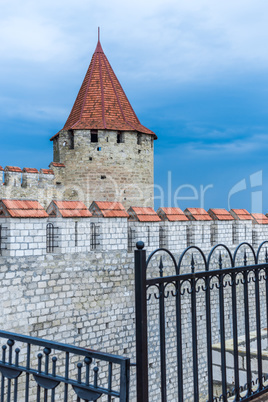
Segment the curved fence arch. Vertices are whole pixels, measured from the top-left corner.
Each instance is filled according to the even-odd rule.
[[[149,397],[148,370],[148,343],[155,345],[153,350],[154,358],[155,374],[160,381],[159,398],[162,402],[173,400],[181,402],[189,398],[191,388],[192,401],[196,402],[203,398],[209,401],[226,401],[230,396],[236,401],[248,401],[257,396],[268,392],[268,374],[264,369],[262,349],[264,336],[268,339],[268,252],[265,248],[265,263],[257,263],[267,242],[262,242],[257,251],[247,242],[241,243],[233,252],[224,244],[215,245],[207,255],[198,246],[191,246],[184,250],[179,257],[163,247],[151,253],[147,261],[143,243],[139,242],[135,251],[136,319],[137,349],[137,397],[140,402],[147,402]],[[147,278],[146,272],[153,259],[159,253],[159,277]],[[165,254],[170,257],[172,264],[176,269],[174,275],[164,276],[166,260],[162,259]],[[148,339],[148,322],[155,331],[149,334],[153,339]],[[147,307],[154,299],[154,304],[149,317]],[[215,395],[215,381],[218,381],[220,392]],[[186,260],[189,268],[183,273],[181,269]],[[249,264],[247,249],[252,256],[253,264]],[[265,309],[261,308],[263,302],[267,303]],[[156,344],[160,354],[156,354]],[[253,355],[256,363],[252,364]],[[243,368],[240,364],[244,358]],[[150,297],[146,297],[150,289]],[[240,354],[243,349],[243,359]],[[219,360],[219,366],[215,365]]]

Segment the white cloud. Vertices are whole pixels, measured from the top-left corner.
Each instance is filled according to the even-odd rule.
[[[51,63],[74,62],[94,49],[97,33],[97,25],[102,25],[104,49],[117,60],[119,53],[132,65],[131,73],[159,77],[163,76],[183,80],[207,77],[212,74],[239,65],[241,69],[267,67],[268,63],[268,55],[265,50],[268,39],[267,21],[268,3],[263,0],[256,2],[245,0],[218,2],[214,0],[194,0],[190,1],[174,0],[163,0],[127,2],[121,0],[92,2],[92,0],[65,1],[61,0],[56,2],[50,0],[30,1],[11,0],[10,2],[4,1],[0,18],[0,50],[3,56]]]
[[[260,69],[268,69],[268,54],[265,50],[268,39],[268,30],[266,20],[268,9],[268,3],[263,0],[253,3],[249,0],[242,0],[219,2],[212,0],[150,0],[146,2],[138,0],[134,2],[99,0],[98,2],[90,0],[38,0],[2,0],[0,19],[0,50],[1,54],[0,75],[0,85],[6,86],[3,96],[8,97],[10,89],[14,89],[15,98],[19,89],[31,84],[36,85],[34,79],[38,80],[37,67],[43,80],[52,86],[56,83],[51,77],[70,77],[82,71],[81,82],[95,47],[97,38],[97,26],[100,24],[103,47],[122,84],[133,82],[134,88],[137,83],[157,87],[159,82],[164,86],[167,81],[177,84],[183,82],[194,81],[222,80],[225,75],[247,70],[255,74]],[[44,99],[42,109],[47,109],[48,99]],[[66,89],[69,84],[66,79]]]
[[[52,106],[48,106],[40,101],[40,104],[35,104],[26,100],[17,99],[4,97],[0,97],[0,117],[6,119],[11,118],[34,121],[40,121],[41,124],[43,120],[44,121],[53,121],[64,120],[68,114],[68,111],[65,109]]]

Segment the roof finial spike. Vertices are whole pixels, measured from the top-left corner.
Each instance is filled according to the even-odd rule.
[[[100,42],[100,27],[98,27],[98,42]]]

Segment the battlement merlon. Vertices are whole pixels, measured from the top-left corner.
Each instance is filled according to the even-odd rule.
[[[51,162],[49,166],[50,170],[52,170],[54,174],[54,183],[58,185],[64,184],[65,170],[65,166],[63,163],[57,162]]]

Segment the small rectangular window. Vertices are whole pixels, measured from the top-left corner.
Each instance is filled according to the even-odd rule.
[[[123,139],[123,134],[119,132],[118,131],[117,138],[117,143],[120,144],[118,143],[123,143],[124,142]]]
[[[238,235],[237,230],[235,222],[232,226],[232,243],[234,244],[238,243]]]
[[[187,227],[186,230],[186,237],[187,247],[189,247],[193,245],[194,245],[194,232],[193,228],[189,227]]]
[[[141,145],[141,134],[137,134],[137,144],[140,145]]]
[[[2,226],[1,224],[0,227],[0,255],[2,255],[2,251],[7,249],[7,243],[6,245],[7,235],[7,228]]]
[[[58,235],[56,235],[56,230],[59,229],[55,227],[52,223],[48,223],[46,227],[46,247],[47,253],[54,253],[56,248],[58,247]]]
[[[96,250],[100,244],[100,241],[97,239],[100,237],[99,228],[95,223],[91,223],[90,228],[91,228],[91,232],[90,243],[91,250]]]
[[[134,250],[135,246],[135,230],[129,227],[128,230],[128,252],[132,252]]]
[[[211,228],[210,236],[210,240],[211,246],[215,245],[217,241],[217,227],[214,225],[212,225]]]
[[[152,245],[151,244],[150,231],[150,226],[147,226],[147,236],[148,246]]]
[[[202,227],[202,243],[206,242],[205,241],[205,229],[203,225]]]
[[[91,142],[93,143],[97,143],[98,141],[98,131],[96,130],[91,130]]]
[[[75,247],[79,246],[78,245],[78,223],[76,220],[75,225],[75,240],[74,238],[75,242]]]
[[[258,246],[258,232],[254,230],[252,232],[252,242],[253,246],[256,246],[254,247]]]
[[[74,149],[74,134],[73,130],[70,130],[69,133],[69,149]]]
[[[166,232],[165,227],[161,226],[159,229],[159,247],[161,248],[165,248],[167,247],[167,243]]]

